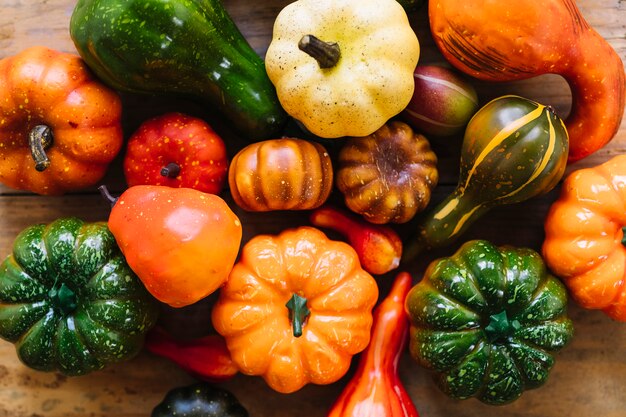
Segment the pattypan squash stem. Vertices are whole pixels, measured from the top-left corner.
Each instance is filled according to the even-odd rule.
[[[321,69],[322,68],[331,68],[335,66],[339,60],[341,54],[339,46],[337,43],[325,42],[314,36],[309,34],[302,37],[298,44],[299,49],[305,52],[315,59],[316,59]]]
[[[48,168],[50,164],[50,161],[45,151],[48,148],[52,145],[53,139],[52,131],[47,125],[37,125],[29,132],[29,145],[32,157],[35,162],[35,168],[38,172],[42,172]]]
[[[181,171],[180,165],[174,162],[170,162],[165,166],[161,169],[160,174],[165,177],[172,178],[176,178],[180,173],[180,169]]]
[[[307,306],[307,299],[298,295],[294,293],[285,306],[289,309],[289,317],[292,323],[293,333],[294,337],[300,337],[302,334],[302,329],[306,318],[310,315],[310,311]]]

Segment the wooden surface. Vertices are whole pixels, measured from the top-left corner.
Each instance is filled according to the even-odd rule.
[[[536,417],[587,416],[626,417],[626,324],[614,323],[600,313],[585,311],[571,304],[570,309],[576,332],[573,342],[556,356],[556,364],[547,383],[542,388],[527,392],[515,403],[497,409],[472,400],[461,402],[451,400],[438,391],[427,372],[420,368],[406,355],[402,358],[401,376],[422,417],[474,417],[488,415]],[[110,416],[125,417],[146,416],[169,389],[193,380],[169,362],[144,352],[133,360],[84,377],[68,378],[52,373],[35,372],[21,365],[11,344],[0,340],[0,417],[43,416]],[[67,29],[74,4],[73,0],[2,0],[0,4],[0,58],[15,54],[28,46],[42,45],[68,52],[75,51]],[[87,220],[106,220],[109,208],[93,190],[60,197],[39,197],[0,186],[0,256],[6,256],[17,233],[25,227],[38,222],[48,222],[63,216],[75,215]],[[308,386],[295,394],[283,395],[271,391],[260,378],[241,376],[220,385],[234,392],[252,416],[324,416],[351,374],[337,383],[327,386]],[[474,225],[462,239],[485,238],[497,243],[540,248],[543,235],[543,219],[558,190],[518,205],[495,209]],[[565,117],[570,107],[570,92],[559,76],[543,76],[535,79],[515,83],[489,84],[473,81],[482,102],[503,94],[516,93],[551,105]],[[288,0],[254,2],[243,0],[225,0],[225,5],[253,47],[263,55],[270,40],[273,19]],[[206,118],[231,142],[231,157],[238,141],[216,118],[212,111],[194,103],[124,96],[124,124],[127,137],[145,118],[170,110],[182,110]],[[605,37],[626,62],[626,6],[622,0],[578,0],[578,4],[587,21]],[[201,335],[210,331],[210,299],[178,311],[163,307],[160,323],[181,336]],[[433,197],[434,204],[452,190],[457,178],[460,138],[430,141],[440,160],[441,181]],[[244,241],[257,233],[278,232],[288,226],[307,223],[303,213],[283,213],[248,215],[235,208],[244,223]],[[422,47],[421,63],[443,62],[430,38],[426,9],[409,15]],[[626,151],[626,123],[612,142],[592,156],[569,167],[568,171],[597,164]],[[417,280],[428,262],[436,257],[451,254],[454,247],[425,254],[411,271]],[[104,181],[116,190],[124,189],[119,157]],[[390,276],[379,279],[382,294],[388,287]]]

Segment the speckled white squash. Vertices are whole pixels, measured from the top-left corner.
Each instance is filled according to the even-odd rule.
[[[266,54],[265,62],[268,75],[276,88],[281,105],[293,117],[301,122],[313,134],[326,138],[369,135],[406,107],[412,96],[414,88],[413,73],[418,61],[420,50],[418,39],[410,25],[406,13],[396,0],[298,0],[285,7],[278,15],[274,25],[273,37]]]

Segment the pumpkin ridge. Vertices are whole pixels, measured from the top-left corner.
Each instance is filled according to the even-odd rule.
[[[465,281],[469,283],[474,291],[481,299],[485,309],[485,311],[475,311],[464,303],[466,302],[461,302],[455,299],[460,304],[468,310],[477,316],[481,316],[493,309],[489,302],[480,289],[477,280],[477,276],[473,272],[465,257],[455,257],[457,256],[449,258],[455,265],[459,271],[467,271],[467,277],[463,277]],[[437,291],[441,292],[441,290],[433,286]],[[449,294],[443,293],[447,296]]]

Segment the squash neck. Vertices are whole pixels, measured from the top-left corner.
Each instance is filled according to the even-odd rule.
[[[420,216],[418,220],[418,236],[405,246],[402,259],[403,264],[415,261],[418,255],[423,251],[442,247],[452,242],[467,230],[473,222],[489,210],[490,206],[471,193],[463,192],[459,186],[454,192],[434,209]]]

